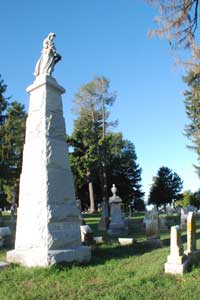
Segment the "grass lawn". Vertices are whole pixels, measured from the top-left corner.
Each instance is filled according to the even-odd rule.
[[[77,300],[81,299],[86,300],[135,300],[139,299],[146,300],[171,300],[200,299],[200,268],[193,268],[192,272],[188,273],[183,277],[175,277],[164,274],[163,270],[164,264],[169,253],[169,234],[162,234],[162,238],[165,242],[164,248],[154,249],[144,246],[140,243],[133,246],[120,246],[116,243],[109,243],[99,246],[95,246],[92,251],[92,261],[87,265],[80,266],[76,265],[61,268],[53,267],[45,269],[39,268],[26,268],[18,266],[12,266],[6,270],[0,271],[0,300],[47,300]],[[139,232],[139,226],[135,226],[141,221],[142,215],[139,215],[131,220],[136,228],[130,236],[138,236],[140,240],[145,239],[144,233]],[[96,230],[99,219],[99,215],[93,215],[86,218],[86,222]],[[5,260],[6,250],[0,251],[0,260]],[[198,247],[200,250],[200,229],[198,229]]]

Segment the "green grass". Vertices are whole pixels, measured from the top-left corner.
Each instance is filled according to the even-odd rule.
[[[183,277],[175,277],[164,274],[163,270],[169,250],[168,246],[158,249],[154,249],[141,243],[131,246],[120,247],[117,243],[108,243],[103,245],[94,247],[92,251],[92,261],[87,265],[74,265],[67,267],[53,267],[45,269],[39,268],[26,268],[18,266],[13,266],[0,272],[0,300],[57,300],[80,300],[147,300],[153,300],[157,299],[168,300],[196,300],[200,299],[200,268],[193,268],[192,272],[188,273]],[[97,229],[98,215],[94,215],[86,217],[86,222]],[[169,234],[162,234],[162,238],[166,245],[169,243]],[[0,260],[5,259],[6,250],[0,251]],[[138,221],[143,217],[139,215],[137,219],[133,218],[133,224]],[[138,236],[141,236],[141,240],[145,238],[143,233],[137,232]],[[200,237],[198,228],[198,246],[200,249]]]

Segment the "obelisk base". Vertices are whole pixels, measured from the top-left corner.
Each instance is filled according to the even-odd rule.
[[[55,264],[70,263],[75,262],[82,263],[86,263],[90,261],[91,257],[91,251],[90,247],[84,246],[80,246],[78,247],[73,249],[61,250],[51,250],[47,251],[46,249],[38,249],[14,250],[7,252],[7,262],[12,263],[20,264],[24,266],[31,267],[46,267],[51,266]]]

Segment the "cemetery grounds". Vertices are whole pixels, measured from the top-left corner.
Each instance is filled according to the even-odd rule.
[[[169,232],[161,232],[161,239],[163,242],[163,248],[156,248],[141,243],[147,239],[141,225],[144,215],[143,213],[137,213],[131,220],[131,232],[128,236],[136,239],[138,242],[130,246],[120,246],[115,240],[105,236],[106,242],[101,245],[92,245],[92,259],[90,263],[86,265],[73,264],[69,266],[64,266],[45,268],[27,268],[15,265],[12,265],[7,269],[0,271],[0,300],[83,300],[155,300],[159,299],[166,300],[195,300],[200,299],[200,267],[193,267],[190,273],[186,273],[183,277],[164,274],[164,264],[169,254]],[[100,219],[100,214],[93,214],[91,215],[84,215],[86,223],[92,227],[95,236],[99,236],[103,234],[97,231],[97,225]],[[197,218],[197,249],[200,249],[200,219]],[[0,250],[0,260],[5,262],[7,249]],[[183,244],[186,249],[186,232],[182,232]],[[177,225],[179,221],[177,216]]]

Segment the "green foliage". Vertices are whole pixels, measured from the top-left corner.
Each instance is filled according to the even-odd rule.
[[[200,206],[200,190],[198,190],[198,191],[194,193],[192,199],[191,198],[191,203],[190,204],[198,208],[199,210]]]
[[[1,80],[0,85],[0,148],[0,189],[3,194],[1,194],[3,198],[2,199],[6,196],[7,201],[10,202],[13,200],[13,193],[18,194],[19,178],[21,171],[22,157],[22,153],[24,141],[25,131],[25,124],[26,114],[24,110],[24,106],[19,103],[15,101],[9,103],[4,94],[6,91],[6,87]]]
[[[77,197],[81,199],[85,207],[88,202],[88,183],[92,182],[95,193],[96,203],[102,202],[102,199],[108,199],[109,192],[107,187],[111,187],[114,182],[117,185],[119,193],[127,203],[134,198],[139,207],[143,206],[141,187],[140,183],[141,179],[141,170],[136,162],[136,157],[134,145],[130,141],[124,140],[121,133],[116,133],[110,132],[107,130],[117,122],[109,122],[109,109],[113,104],[115,100],[115,94],[109,92],[109,81],[104,77],[98,77],[81,87],[74,100],[75,105],[74,110],[77,112],[78,116],[74,123],[74,129],[71,137],[68,137],[68,143],[73,147],[73,151],[70,155],[70,161],[74,177]]]
[[[189,139],[191,142],[193,144],[188,147],[192,149],[197,153],[198,165],[200,162],[200,136],[199,132],[200,124],[200,87],[199,89],[200,83],[200,74],[197,74],[191,71],[188,75],[183,78],[184,82],[188,84],[188,90],[184,92],[185,100],[185,108],[187,116],[190,122],[186,125],[185,130],[185,134]],[[195,166],[196,169],[199,176],[200,176],[200,166]]]
[[[181,179],[177,174],[167,167],[162,167],[157,171],[157,176],[153,178],[153,183],[150,190],[149,199],[149,204],[154,204],[158,206],[163,205],[170,203],[174,200],[175,201],[179,199],[181,190],[183,185],[183,183]]]
[[[186,191],[181,195],[179,200],[177,202],[176,200],[176,205],[179,205],[183,207],[187,207],[189,205],[194,205],[192,204],[193,200],[192,200],[194,196],[194,194],[189,190],[187,191]]]
[[[115,183],[118,189],[118,193],[125,203],[129,204],[132,200],[134,203],[134,208],[138,210],[144,210],[144,203],[143,198],[144,194],[141,190],[141,174],[142,170],[137,162],[137,157],[134,144],[128,140],[123,139],[122,133],[115,133],[113,132],[108,134],[106,139],[107,143],[107,153],[106,151],[107,162],[108,186],[112,186],[113,183]]]

